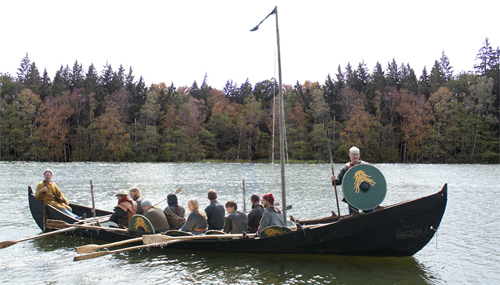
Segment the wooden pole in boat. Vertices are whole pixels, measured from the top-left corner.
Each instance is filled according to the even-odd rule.
[[[242,200],[243,204],[242,205],[243,209],[243,213],[246,213],[246,200],[245,202],[246,195],[246,191],[244,179],[242,181],[242,194],[243,202]]]
[[[325,125],[328,142],[328,146],[329,154],[331,165],[331,171],[333,176],[334,174],[333,161],[333,157],[331,149],[330,140],[330,136],[328,131],[328,127],[329,126]],[[340,218],[339,202],[336,185],[336,181],[334,179],[333,183],[335,194],[336,203],[337,209],[337,213]],[[335,123],[335,116],[334,118],[334,125]]]
[[[283,217],[286,222],[286,207],[285,174],[285,151],[284,142],[285,138],[284,133],[284,105],[282,83],[281,56],[280,53],[280,42],[278,20],[278,11],[277,6],[275,6],[276,28],[277,42],[278,58],[279,80],[280,107],[280,159],[281,179],[282,201]]]
[[[92,203],[92,209],[91,209],[93,216],[94,220],[96,217],[96,209],[95,205],[94,192],[92,180],[90,180],[91,193]],[[100,226],[102,225],[96,220],[97,224]]]
[[[249,31],[256,31],[259,27],[267,18],[273,14],[275,14],[276,18],[277,49],[278,53],[279,82],[280,106],[280,114],[279,112],[280,120],[280,158],[281,180],[282,199],[283,209],[283,213],[284,221],[286,221],[286,202],[285,179],[285,174],[284,170],[285,162],[285,141],[284,110],[283,90],[282,79],[281,65],[280,44],[279,32],[278,17],[278,10],[276,5],[272,12],[263,19],[257,26]]]

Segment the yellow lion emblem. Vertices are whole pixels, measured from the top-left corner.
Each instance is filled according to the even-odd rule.
[[[375,186],[376,183],[375,182],[372,178],[371,180],[371,176],[366,174],[364,171],[360,170],[356,172],[355,171],[354,180],[354,185],[355,193],[359,193],[360,188],[359,188],[361,183],[366,182],[370,184],[371,186]]]

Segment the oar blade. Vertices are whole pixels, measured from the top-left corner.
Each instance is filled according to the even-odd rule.
[[[74,257],[74,261],[78,261],[90,259],[99,257],[107,255],[113,253],[112,251],[98,251],[100,252],[96,252],[80,255],[78,255]]]
[[[80,254],[87,253],[91,253],[96,251],[100,249],[102,247],[99,245],[93,244],[90,244],[82,246],[76,248],[77,253]]]
[[[11,240],[6,240],[8,241],[4,241],[0,242],[0,249],[2,249],[8,247],[17,243],[17,241]]]
[[[147,244],[164,243],[172,240],[172,236],[162,235],[144,235],[143,234],[142,239],[143,244]]]
[[[181,192],[182,191],[182,187],[180,187],[176,189],[173,193],[173,194],[177,194]]]

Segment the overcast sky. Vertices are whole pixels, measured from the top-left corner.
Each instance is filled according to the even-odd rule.
[[[45,1],[0,0],[0,72],[15,75],[22,59],[28,53],[30,60],[35,63],[41,74],[45,67],[52,79],[61,65],[72,67],[76,60],[83,65],[85,73],[92,62],[100,74],[107,61],[116,72],[121,63],[127,72],[131,65],[137,80],[142,74],[147,84],[165,82],[177,86],[190,86],[196,80],[200,86],[206,72],[208,79],[208,85],[221,90],[229,79],[240,85],[248,78],[251,84],[277,76],[276,51],[276,24],[274,16],[268,18],[255,33],[249,31],[278,5],[283,82],[290,85],[308,80],[323,84],[328,74],[335,75],[339,64],[343,69],[349,61],[355,69],[363,59],[371,73],[378,60],[385,69],[393,57],[399,65],[409,63],[419,77],[425,65],[429,72],[435,60],[439,60],[444,50],[456,72],[473,70],[476,55],[487,37],[494,48],[500,45],[499,1],[472,1],[372,1],[268,1],[188,1],[112,1],[108,0],[64,1]]]

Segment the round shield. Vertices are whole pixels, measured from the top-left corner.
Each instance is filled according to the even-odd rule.
[[[155,233],[154,228],[151,222],[144,216],[139,214],[136,214],[130,219],[129,224],[129,228],[132,230],[139,231],[143,231],[146,233],[150,234],[154,234]]]
[[[386,193],[386,182],[384,176],[378,169],[371,165],[367,164],[359,164],[349,169],[345,174],[342,182],[344,197],[350,205],[361,210],[367,210],[372,209],[379,205],[384,200]]]

